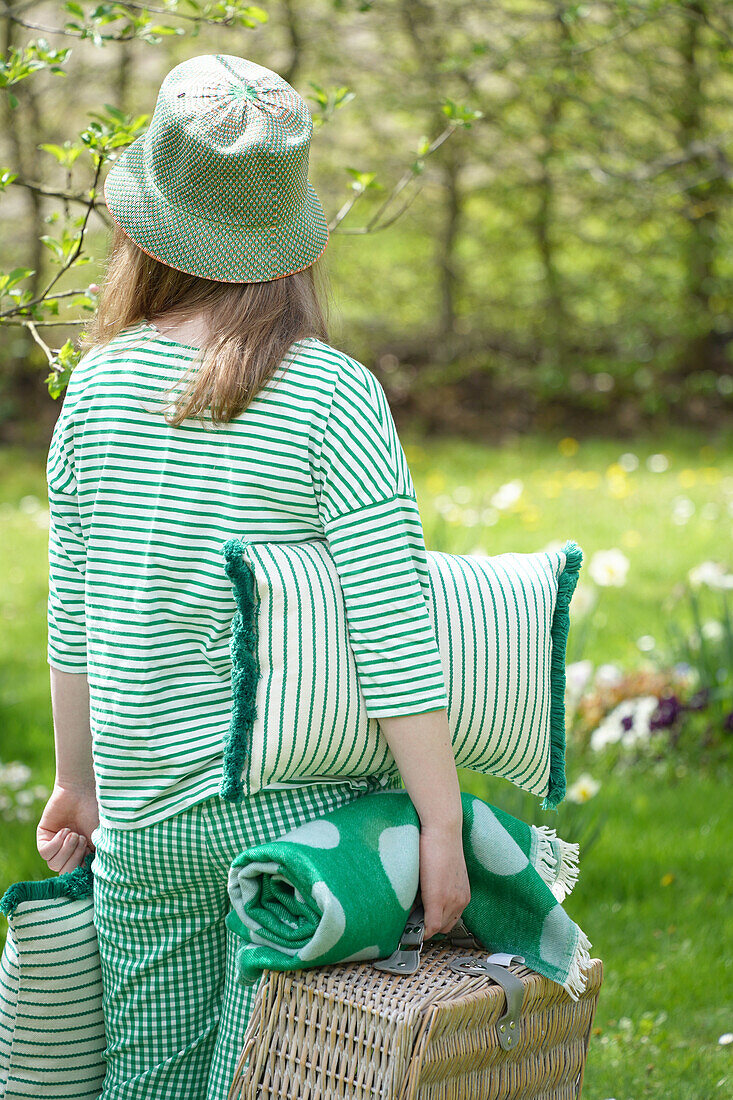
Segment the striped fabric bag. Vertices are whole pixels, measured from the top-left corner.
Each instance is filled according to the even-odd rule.
[[[46,880],[13,883],[4,893],[0,906],[8,921],[8,932],[0,964],[0,1099],[10,1100],[46,1097],[73,1100],[96,1100],[101,1091],[106,1069],[101,970],[93,912],[92,852],[82,865],[72,871]]]
[[[234,801],[249,796],[266,784],[297,779],[362,776],[376,773],[399,774],[378,719],[368,716],[349,639],[345,605],[336,568],[326,542],[313,540],[296,543],[250,542],[234,538],[224,545],[225,567],[234,589],[238,608],[231,632],[233,714],[225,750],[221,797]],[[457,766],[505,777],[519,787],[544,798],[543,808],[554,808],[565,795],[565,651],[569,622],[569,606],[583,557],[579,546],[569,540],[561,550],[481,556],[428,552],[433,622],[449,698],[448,715]]]

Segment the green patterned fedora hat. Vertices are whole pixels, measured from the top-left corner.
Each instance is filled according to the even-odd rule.
[[[313,125],[307,104],[293,88],[275,72],[238,56],[218,54],[192,57],[174,67],[163,80],[148,130],[124,150],[107,174],[103,191],[108,210],[124,232],[149,255],[176,269],[205,278],[227,282],[255,282],[275,279],[309,267],[324,251],[330,234],[322,206],[308,177],[309,151]]]

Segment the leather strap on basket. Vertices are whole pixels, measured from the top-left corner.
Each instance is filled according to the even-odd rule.
[[[449,962],[450,969],[457,973],[475,976],[485,976],[501,986],[506,996],[506,1012],[497,1022],[498,1041],[504,1050],[511,1050],[516,1044],[524,995],[524,984],[505,966],[491,960],[492,956],[481,958],[473,956],[462,956]],[[424,910],[421,902],[416,902],[409,915],[398,947],[388,958],[372,961],[371,965],[378,970],[394,974],[413,974],[419,969],[420,956],[424,941]],[[461,919],[441,941],[452,946],[481,950],[483,945],[469,932]],[[523,962],[522,956],[501,957],[502,961]]]
[[[506,996],[506,1013],[496,1022],[498,1039],[503,1049],[510,1050],[516,1045],[519,1032],[519,1024],[524,996],[524,986],[520,979],[504,966],[486,959],[476,958],[472,956],[463,956],[449,962],[450,969],[458,973],[476,976],[486,976],[501,986]]]
[[[424,941],[424,910],[421,902],[416,902],[409,915],[397,949],[387,958],[372,961],[372,966],[381,971],[396,974],[414,974],[419,968],[420,956]],[[451,930],[440,942],[455,947],[480,950],[482,946],[466,927],[460,918]]]

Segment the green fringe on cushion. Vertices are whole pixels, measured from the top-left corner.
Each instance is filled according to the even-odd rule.
[[[17,882],[8,887],[0,900],[0,910],[9,918],[21,902],[67,897],[73,899],[87,897],[93,893],[93,874],[91,868],[95,853],[87,853],[83,863],[73,870],[54,877],[41,880]]]
[[[565,717],[566,663],[566,646],[570,622],[569,611],[570,601],[576,586],[582,559],[582,550],[573,540],[568,540],[561,549],[566,555],[566,563],[558,581],[558,593],[551,629],[552,646],[550,675],[551,687],[550,726],[550,776],[547,793],[542,803],[542,809],[555,809],[565,796],[566,790],[565,760],[566,748]]]
[[[233,620],[231,645],[232,663],[232,685],[233,699],[231,721],[224,748],[223,773],[220,796],[227,801],[239,801],[243,796],[242,775],[245,765],[251,754],[252,729],[257,714],[255,705],[257,685],[261,674],[258,658],[258,633],[257,626],[259,601],[254,574],[243,557],[244,544],[239,538],[227,540],[223,548],[226,561],[225,569],[232,583],[238,608]]]

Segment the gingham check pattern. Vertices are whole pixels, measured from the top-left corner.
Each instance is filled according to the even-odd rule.
[[[102,971],[104,1017],[107,1035],[106,1070],[102,1100],[225,1100],[235,1071],[257,987],[243,988],[236,980],[236,949],[241,941],[223,923],[230,906],[227,888],[229,866],[241,849],[273,839],[377,788],[378,780],[372,776],[358,792],[343,784],[284,791],[262,791],[244,803],[232,804],[215,797],[199,803],[176,815],[138,830],[97,829],[91,836],[97,850],[93,864],[95,914]]]

